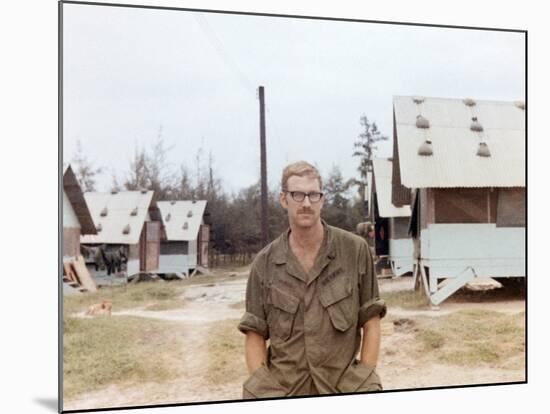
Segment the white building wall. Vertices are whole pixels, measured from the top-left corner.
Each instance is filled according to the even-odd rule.
[[[197,252],[198,240],[189,241],[189,243],[188,266],[191,268],[195,268],[197,265]]]
[[[490,222],[480,224],[430,224],[427,229],[421,230],[421,254],[424,265],[429,267],[430,273],[430,279],[457,277],[465,271],[471,269],[476,276],[503,277],[525,276],[525,228],[521,227],[513,228],[498,227]]]
[[[63,190],[63,227],[68,228],[81,228],[79,221],[66,193]]]
[[[408,272],[413,272],[413,241],[411,237],[406,239],[390,239],[389,244],[389,251],[390,253],[389,258],[392,264],[392,269],[395,276],[400,276]]]
[[[130,276],[131,276],[140,272],[140,266],[139,259],[129,259],[127,265],[127,275]]]
[[[189,270],[188,261],[188,255],[177,255],[160,255],[159,260],[159,268],[158,273],[183,273],[188,274]]]

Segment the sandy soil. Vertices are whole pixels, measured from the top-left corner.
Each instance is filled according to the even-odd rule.
[[[246,278],[239,276],[217,283],[207,283],[188,287],[183,296],[187,300],[183,309],[160,311],[149,311],[141,309],[132,309],[113,313],[113,317],[120,315],[131,315],[179,322],[185,357],[179,363],[180,376],[176,380],[164,383],[146,383],[122,385],[113,385],[101,390],[84,394],[64,403],[65,410],[143,405],[147,405],[240,399],[242,383],[245,379],[221,385],[213,385],[203,378],[208,356],[206,343],[209,323],[227,319],[239,319],[244,309],[236,305],[244,301]],[[378,370],[386,390],[457,385],[524,381],[524,369],[502,369],[485,366],[457,367],[441,364],[424,357],[421,362],[410,356],[410,350],[415,344],[414,332],[403,329],[395,329],[391,322],[387,321],[382,324],[382,343]],[[486,309],[509,313],[522,312],[525,308],[524,301],[517,298],[470,303],[460,298],[443,303],[438,310],[425,309],[413,310],[390,308],[387,316],[407,317],[426,316],[435,318],[462,309]],[[382,279],[379,284],[382,292],[412,289],[412,278]],[[244,366],[244,357],[240,357]],[[518,355],[520,361],[524,356]]]
[[[382,322],[382,330],[381,353],[378,369],[386,390],[473,384],[498,383],[524,381],[524,369],[503,369],[486,366],[477,366],[469,367],[445,365],[432,361],[428,358],[418,361],[408,355],[408,351],[415,343],[414,333],[410,331],[396,331],[389,322]],[[488,310],[510,314],[515,314],[525,311],[525,301],[517,294],[502,293],[495,290],[484,295],[481,301],[479,292],[463,293],[453,296],[436,308],[431,308],[427,306],[423,309],[404,309],[397,307],[388,308],[388,316],[413,319],[420,316],[437,318],[464,309],[472,310],[476,309]],[[402,277],[394,279],[381,279],[379,285],[381,296],[385,292],[390,292],[414,289],[412,277]],[[519,355],[513,359],[523,362],[523,355]],[[507,361],[515,365],[515,361]]]

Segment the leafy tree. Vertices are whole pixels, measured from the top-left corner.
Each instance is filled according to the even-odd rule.
[[[83,191],[95,191],[96,177],[99,174],[103,172],[103,168],[99,167],[95,167],[85,154],[81,141],[77,139],[76,146],[76,150],[71,160],[71,164],[76,176]]]
[[[156,142],[154,142],[149,151],[144,148],[140,148],[136,146],[133,159],[130,162],[130,168],[128,173],[124,182],[124,187],[128,190],[133,191],[145,189],[154,191],[159,200],[164,200],[172,198],[177,192],[178,188],[178,177],[173,173],[167,160],[167,154],[170,149],[166,147],[162,134],[162,129],[160,127]]]
[[[324,190],[326,202],[332,206],[336,208],[345,209],[348,201],[345,195],[348,188],[343,178],[341,171],[339,167],[334,164],[328,176],[324,181]]]
[[[268,215],[269,219],[268,226],[268,241],[272,241],[288,228],[288,224],[289,226],[286,210],[284,210],[279,201],[279,191],[275,189],[268,192]]]
[[[117,192],[121,191],[121,187],[115,174],[113,172],[112,176],[111,191],[115,191]]]
[[[167,159],[167,153],[174,147],[166,147],[162,134],[162,126],[160,126],[156,141],[151,148],[151,154],[146,156],[146,162],[148,166],[147,172],[148,177],[147,178],[149,183],[148,188],[154,191],[157,195],[158,199],[163,200],[169,198],[168,196],[173,193],[173,187],[174,175],[170,170],[170,166]]]
[[[179,174],[176,178],[176,182],[174,186],[174,190],[173,195],[174,199],[183,200],[193,199],[194,192],[188,172],[184,164],[181,164]]]
[[[354,219],[352,216],[350,206],[350,201],[346,194],[348,190],[348,186],[343,177],[340,169],[338,166],[334,165],[327,178],[324,179],[324,184],[323,188],[325,195],[325,203],[321,214],[328,224],[348,230],[352,230],[354,227]]]
[[[149,173],[149,167],[148,158],[145,149],[141,149],[136,146],[133,159],[130,163],[130,170],[124,183],[124,187],[128,190],[133,191],[150,188]]]
[[[234,197],[230,206],[225,225],[226,229],[226,234],[236,253],[247,253],[259,251],[261,247],[260,216],[260,189],[259,182],[242,190]]]

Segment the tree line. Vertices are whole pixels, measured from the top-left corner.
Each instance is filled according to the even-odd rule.
[[[183,164],[175,169],[167,162],[167,156],[171,148],[166,146],[160,129],[153,146],[146,148],[136,147],[126,172],[123,176],[112,175],[111,190],[137,190],[146,189],[155,191],[157,200],[206,200],[211,226],[211,245],[213,253],[246,260],[261,249],[260,184],[259,176],[258,182],[235,193],[228,193],[222,185],[222,181],[215,170],[213,157],[211,151],[206,158],[203,149],[198,150],[192,167]],[[334,165],[327,175],[323,177],[323,191],[325,195],[325,202],[322,212],[322,217],[327,223],[353,232],[358,224],[366,219],[366,196],[369,184],[367,180],[368,173],[372,172],[372,161],[376,142],[387,139],[377,128],[376,123],[371,123],[364,114],[359,120],[362,130],[353,143],[353,156],[359,158],[358,177],[345,180],[339,167]],[[104,173],[104,169],[93,165],[86,155],[81,144],[77,141],[77,149],[71,161],[76,175],[84,191],[95,191],[97,175]],[[289,226],[285,210],[279,204],[279,188],[270,188],[268,193],[269,231],[269,240],[275,239]],[[357,192],[350,191],[353,187]]]

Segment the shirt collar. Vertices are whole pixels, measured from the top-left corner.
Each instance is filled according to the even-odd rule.
[[[336,247],[334,241],[334,233],[331,227],[322,218],[321,220],[324,230],[324,237],[323,242],[320,248],[320,254],[325,256],[330,259],[334,259],[336,256]],[[289,244],[288,240],[291,229],[289,227],[280,237],[276,245],[276,249],[273,255],[272,261],[276,264],[283,264],[287,263],[288,259]]]

